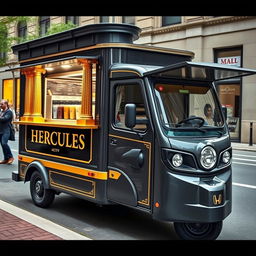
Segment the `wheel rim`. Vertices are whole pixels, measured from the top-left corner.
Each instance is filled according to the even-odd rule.
[[[203,236],[207,234],[211,231],[211,225],[207,223],[189,223],[185,224],[185,227],[187,231],[188,232],[192,235],[198,237]]]
[[[37,179],[39,180],[36,180],[35,184],[35,188],[34,192],[35,190],[35,195],[38,199],[42,199],[42,198],[44,194],[44,188],[43,183],[41,179]]]

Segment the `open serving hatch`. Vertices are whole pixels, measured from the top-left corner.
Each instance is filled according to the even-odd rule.
[[[148,75],[160,78],[171,78],[191,80],[215,81],[224,80],[239,77],[251,75],[256,74],[256,70],[237,67],[235,66],[226,65],[214,63],[200,62],[192,62],[186,61],[182,62],[157,69],[152,70],[144,73],[144,75]]]

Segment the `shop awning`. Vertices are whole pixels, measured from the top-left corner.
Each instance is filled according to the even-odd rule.
[[[192,62],[186,61],[182,62],[157,69],[144,73],[144,77],[145,76],[149,75],[161,78],[173,78],[180,79],[208,81],[216,81],[229,79],[239,77],[251,75],[256,74],[256,70],[237,67],[235,66],[226,65],[214,63],[200,62]]]

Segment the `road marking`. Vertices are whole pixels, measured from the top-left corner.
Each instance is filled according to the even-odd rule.
[[[256,158],[256,156],[252,155],[248,155],[238,154],[233,154],[233,156],[237,156],[250,157],[248,158],[252,157],[250,158]]]
[[[256,160],[252,159],[236,158],[232,158],[235,160],[247,161],[252,162],[256,162]]]
[[[249,163],[245,163],[237,162],[232,161],[232,164],[245,165],[256,166],[256,164]]]
[[[256,189],[256,186],[252,185],[245,184],[233,182],[232,184],[236,186],[239,186],[249,188]]]

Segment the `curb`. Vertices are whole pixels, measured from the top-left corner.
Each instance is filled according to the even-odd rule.
[[[42,229],[59,237],[65,240],[91,240],[91,239],[83,235],[82,235],[64,227],[53,222],[36,215],[32,213],[17,207],[4,201],[0,200],[0,209],[1,209],[29,223]]]

